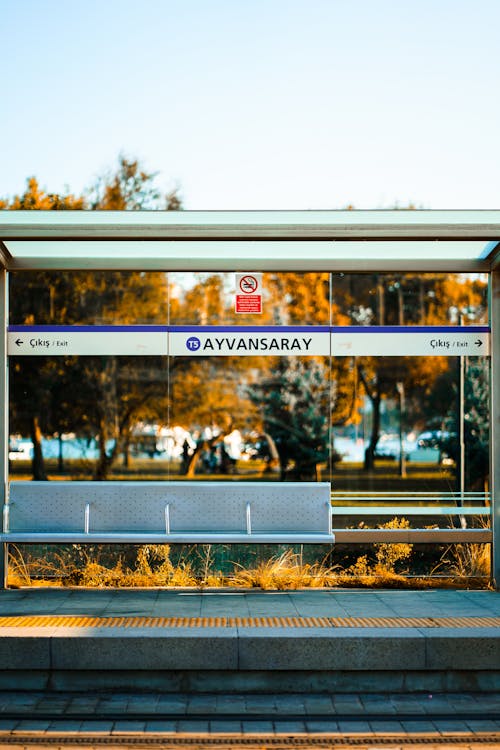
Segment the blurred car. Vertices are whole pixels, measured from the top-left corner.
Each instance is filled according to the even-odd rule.
[[[436,448],[440,449],[451,440],[456,439],[456,433],[442,430],[429,430],[421,433],[417,438],[417,444],[419,448]]]
[[[385,433],[380,436],[375,449],[375,457],[380,458],[399,459],[400,453],[400,439],[398,434],[392,433]],[[403,441],[403,449],[407,458],[411,451],[415,449],[415,443],[405,438]]]

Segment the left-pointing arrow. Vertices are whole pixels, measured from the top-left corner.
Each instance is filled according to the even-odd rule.
[[[24,343],[21,339],[17,339],[15,342],[17,346],[19,346]]]

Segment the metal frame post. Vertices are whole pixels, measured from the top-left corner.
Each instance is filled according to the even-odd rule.
[[[4,270],[0,270],[0,467],[1,471],[0,488],[1,505],[5,503],[8,484],[8,474],[9,468],[8,464],[9,446],[8,407],[8,374],[7,343],[8,309],[8,273]],[[0,589],[5,589],[7,585],[8,567],[8,544],[2,542],[0,552]]]
[[[491,405],[490,409],[491,415],[491,438],[490,467],[492,479],[491,485],[492,519],[492,577],[496,589],[500,591],[500,391],[500,271],[492,271],[491,276],[491,373],[490,391]]]

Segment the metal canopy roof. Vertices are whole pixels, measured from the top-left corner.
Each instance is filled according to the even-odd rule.
[[[191,211],[165,212],[0,211],[0,247],[3,264],[8,270],[28,269],[191,270],[309,270],[370,271],[374,270],[461,271],[486,271],[497,267],[500,259],[500,211],[395,211]]]

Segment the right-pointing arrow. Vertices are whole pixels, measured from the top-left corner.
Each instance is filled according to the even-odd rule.
[[[481,346],[483,342],[481,342],[483,341],[479,339],[474,342],[477,346]]]

